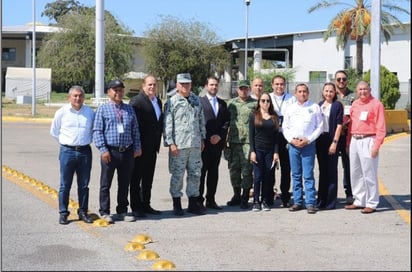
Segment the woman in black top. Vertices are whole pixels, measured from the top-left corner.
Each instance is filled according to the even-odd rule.
[[[270,181],[275,178],[274,174],[274,170],[278,162],[278,134],[279,130],[278,117],[275,111],[269,94],[264,93],[259,97],[257,106],[255,111],[251,113],[249,123],[250,158],[253,168],[253,188],[254,196],[253,211],[258,211],[262,210],[267,211],[271,210],[268,203],[273,191],[271,184],[274,184]]]

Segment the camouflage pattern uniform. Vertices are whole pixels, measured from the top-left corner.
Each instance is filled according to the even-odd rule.
[[[173,198],[181,197],[182,195],[184,173],[187,168],[187,178],[186,193],[188,197],[198,197],[202,164],[201,153],[201,144],[206,136],[205,121],[202,107],[198,96],[191,92],[188,98],[178,95],[171,96],[167,101],[165,105],[164,130],[164,145],[169,147],[172,143],[177,146],[180,153],[176,156],[172,156],[169,152],[169,173],[171,174],[170,187],[170,193]]]
[[[241,188],[248,191],[252,188],[253,181],[252,174],[252,166],[249,159],[250,148],[249,143],[249,119],[250,113],[256,108],[256,100],[250,97],[245,101],[243,101],[238,97],[230,99],[227,106],[230,113],[230,123],[227,141],[227,148],[226,152],[230,154],[227,157],[230,174],[231,183],[233,188]]]

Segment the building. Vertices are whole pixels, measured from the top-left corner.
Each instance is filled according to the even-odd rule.
[[[349,41],[345,50],[337,50],[335,37],[330,38],[324,43],[323,36],[324,30],[313,31],[248,37],[248,58],[253,60],[253,70],[260,72],[264,71],[261,67],[262,60],[273,61],[273,72],[289,67],[295,71],[295,82],[303,82],[314,84],[310,94],[318,101],[318,94],[312,90],[317,90],[324,83],[332,80],[336,70],[342,69],[355,68],[356,45],[354,41]],[[397,75],[400,82],[401,99],[398,101],[397,108],[404,108],[410,101],[410,81],[411,73],[410,38],[410,23],[404,23],[406,31],[397,30],[388,43],[381,41],[381,64]],[[8,27],[4,25],[2,35],[2,91],[4,92],[4,80],[7,67],[31,67],[32,56],[31,54],[32,24],[24,26]],[[222,86],[220,93],[224,96],[230,96],[237,80],[244,77],[245,37],[225,41],[224,46],[232,55],[233,60],[223,75]],[[51,31],[56,31],[55,27],[36,25],[36,47],[40,48],[42,38]],[[370,45],[366,39],[363,47],[364,71],[370,70]],[[136,56],[134,61],[135,71],[142,72],[143,60],[138,54],[136,49]],[[289,91],[294,84],[290,82]]]

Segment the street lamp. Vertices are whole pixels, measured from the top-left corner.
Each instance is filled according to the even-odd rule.
[[[32,0],[32,14],[33,20],[32,41],[32,115],[35,116],[36,114],[36,18],[35,9],[36,1]]]
[[[244,75],[244,79],[247,79],[247,75],[248,61],[247,63],[248,55],[248,20],[249,10],[250,0],[245,0],[246,8],[246,21],[245,26],[246,30],[245,41],[245,51],[244,70],[245,68]]]

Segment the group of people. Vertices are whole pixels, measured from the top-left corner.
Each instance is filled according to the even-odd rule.
[[[176,93],[168,98],[164,105],[157,95],[156,77],[149,75],[144,78],[141,92],[130,100],[129,104],[123,102],[125,85],[118,79],[110,81],[107,87],[108,103],[99,106],[96,111],[84,104],[85,92],[81,86],[72,86],[68,93],[69,103],[56,111],[49,133],[59,142],[60,177],[59,200],[59,224],[68,224],[70,191],[75,173],[77,178],[79,206],[77,211],[79,219],[87,223],[94,222],[88,213],[90,175],[92,164],[91,142],[99,149],[101,170],[100,174],[99,209],[100,216],[111,224],[118,220],[133,221],[138,217],[162,213],[151,206],[151,193],[157,158],[163,136],[163,145],[169,149],[170,194],[173,202],[173,213],[178,216],[185,215],[181,203],[184,177],[186,173],[186,194],[188,198],[187,212],[202,215],[209,209],[221,210],[215,199],[219,176],[219,167],[223,153],[228,165],[233,195],[226,205],[249,209],[249,197],[253,195],[252,211],[269,211],[274,202],[275,170],[280,168],[280,186],[282,206],[292,212],[306,208],[311,215],[321,209],[335,209],[337,204],[338,159],[341,155],[344,172],[343,179],[346,196],[345,209],[362,209],[362,213],[371,213],[375,211],[379,202],[377,176],[378,152],[386,133],[383,104],[371,96],[371,91],[367,82],[361,80],[357,85],[357,99],[347,87],[348,77],[344,70],[336,71],[334,83],[324,83],[321,102],[315,103],[309,99],[309,87],[305,84],[297,84],[293,95],[286,92],[286,79],[278,74],[271,79],[273,92],[265,93],[262,78],[255,78],[250,85],[249,80],[239,80],[237,90],[237,96],[227,102],[217,96],[219,79],[212,76],[207,78],[202,98],[191,91],[192,83],[190,73],[178,74],[176,80]],[[112,215],[110,208],[110,190],[115,171],[117,174],[117,199],[116,214]],[[315,156],[319,166],[319,187],[316,191],[314,174]]]

